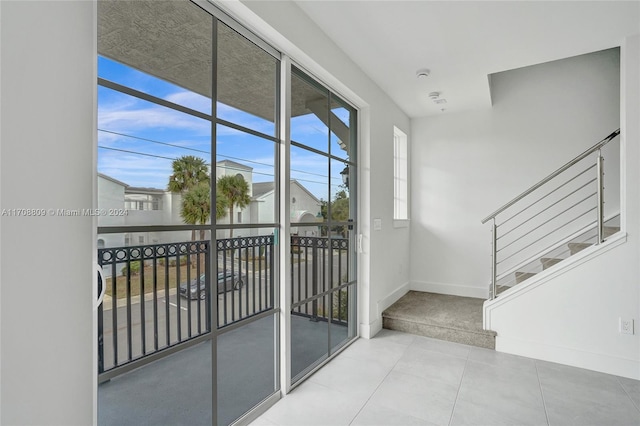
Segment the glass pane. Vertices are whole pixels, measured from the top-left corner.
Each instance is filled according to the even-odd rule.
[[[123,94],[100,86],[98,92],[98,201],[98,226],[128,226],[151,225],[202,224],[209,222],[209,194],[210,122],[202,119]],[[197,179],[184,180],[190,175],[196,175]],[[172,177],[178,185],[170,184]]]
[[[320,90],[293,73],[291,85],[291,139],[298,143],[318,150],[322,152],[328,153],[329,129],[328,131],[329,119],[328,112],[329,108],[328,93],[326,90]]]
[[[224,24],[218,21],[218,25],[217,100],[217,117],[271,136],[275,136],[276,100],[277,60],[254,44]]]
[[[329,247],[329,238],[322,236],[315,237],[309,236],[303,236],[291,235],[291,268],[292,302],[295,303],[306,300],[329,289],[330,285],[330,274],[331,251]],[[311,313],[303,310],[310,306],[301,306],[294,309],[295,312],[309,314]],[[313,232],[311,226],[308,232]],[[303,230],[307,227],[301,228]]]
[[[98,385],[98,425],[212,425],[212,372],[211,343],[206,341],[179,351],[135,370],[118,376]]]
[[[336,98],[332,96],[331,110],[330,114],[331,142],[330,149],[332,155],[340,158],[349,159],[351,155],[352,147],[355,143],[352,136],[354,133],[351,128],[352,118],[352,109]]]
[[[99,355],[99,372],[103,373],[124,366],[141,357],[149,356],[169,347],[176,346],[210,331],[210,318],[209,299],[211,292],[211,278],[210,267],[211,245],[208,239],[192,242],[190,230],[181,232],[108,234],[98,234],[98,262],[103,269],[105,296],[98,313]]]
[[[355,287],[352,285],[334,292],[332,293],[331,298],[332,302],[331,306],[332,312],[331,318],[330,341],[332,352],[336,350],[343,344],[355,336],[352,331],[355,327],[350,327],[350,307],[349,298],[355,296],[355,294],[351,289]]]
[[[222,425],[229,424],[279,389],[276,366],[277,362],[276,330],[278,326],[277,314],[256,321],[242,327],[219,336],[217,356],[218,414],[217,424]]]
[[[275,184],[275,161],[277,144],[271,141],[218,124],[217,133],[216,190],[218,195],[217,206],[217,223],[238,225],[242,224],[269,223],[274,223],[276,210],[278,202]]]
[[[217,275],[217,285],[218,327],[221,328],[261,312],[274,308],[275,304],[275,292],[277,284],[275,273],[276,258],[275,237],[273,233],[273,228],[261,229],[234,229],[235,233],[245,235],[230,238],[221,230],[216,241]]]
[[[106,79],[187,107],[211,114],[212,60],[212,18],[190,2],[184,1],[140,1],[98,2],[98,28],[99,76]]]
[[[329,340],[327,319],[329,315],[329,311],[327,303],[328,297],[323,297],[295,308],[291,314],[291,376],[293,382],[297,381],[303,375],[328,357],[328,342]]]
[[[330,207],[331,213],[331,220],[335,222],[345,222],[353,218],[350,209],[350,202],[349,191],[350,177],[352,173],[350,169],[354,166],[350,166],[346,163],[332,159],[331,162],[331,203]]]
[[[290,157],[291,176],[290,193],[291,219],[292,227],[296,223],[305,223],[314,222],[313,217],[318,221],[327,221],[327,215],[326,209],[328,197],[329,182],[328,175],[329,159],[324,156],[302,148],[291,146]]]

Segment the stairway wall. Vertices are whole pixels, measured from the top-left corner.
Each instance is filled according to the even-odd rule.
[[[490,79],[493,105],[490,109],[455,113],[453,105],[441,115],[412,120],[411,193],[412,206],[411,259],[411,289],[475,297],[487,297],[490,278],[490,228],[480,223],[481,219],[616,129],[620,126],[620,73],[618,48],[593,53],[493,74]],[[619,162],[609,159],[607,163],[607,178],[614,180]],[[619,193],[613,184],[607,184],[610,195]],[[613,209],[617,203],[611,199],[606,206]]]
[[[640,317],[640,271],[638,266],[640,257],[640,128],[637,118],[640,114],[640,34],[625,40],[622,51],[621,129],[622,133],[622,227],[626,234],[626,241],[610,249],[595,253],[592,259],[568,269],[556,277],[540,285],[533,283],[511,296],[485,303],[485,320],[497,334],[496,350],[587,368],[640,380],[640,338],[638,329]],[[629,335],[618,333],[618,317],[635,318],[636,335]]]

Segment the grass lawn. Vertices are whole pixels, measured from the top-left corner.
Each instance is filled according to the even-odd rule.
[[[164,265],[157,265],[155,275],[153,266],[146,266],[144,269],[144,293],[153,293],[154,279],[156,280],[156,285],[158,290],[164,290],[167,273]],[[168,270],[168,289],[176,288],[179,283],[187,283],[187,265],[180,266],[180,281],[178,284],[178,267],[169,265]],[[118,275],[115,280],[116,295],[118,299],[126,298],[127,294],[127,275]],[[131,296],[137,296],[141,294],[141,283],[142,273],[135,274],[131,273],[130,292]],[[113,277],[106,279],[107,283],[105,293],[113,298]],[[189,280],[196,279],[198,271],[194,263],[189,271]],[[203,260],[200,267],[200,274],[204,274],[205,269]]]

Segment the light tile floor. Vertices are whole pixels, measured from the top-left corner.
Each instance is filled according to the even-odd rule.
[[[383,330],[373,340],[359,339],[336,358],[281,400],[255,421],[251,426],[272,425],[521,425],[534,425],[625,426],[640,425],[640,381],[633,380],[591,371],[393,331]]]

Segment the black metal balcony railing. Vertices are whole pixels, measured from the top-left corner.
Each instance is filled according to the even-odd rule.
[[[210,317],[208,287],[204,299],[198,298],[194,301],[185,301],[177,296],[177,289],[183,284],[191,283],[202,275],[210,277],[209,266],[210,245],[209,241],[190,242],[98,249],[98,262],[107,275],[105,299],[98,309],[98,367],[100,373],[129,364],[144,357],[179,344],[209,331]]]
[[[212,322],[210,304],[212,292],[210,240],[98,249],[98,262],[105,272],[106,297],[98,309],[98,364],[100,380],[108,380],[143,363],[176,351],[170,349],[197,343],[209,332]],[[218,273],[216,287],[218,316],[215,323],[219,329],[275,307],[275,260],[274,237],[270,235],[216,240],[216,257]],[[327,292],[330,297],[321,297],[293,309],[293,314],[344,325],[347,323],[347,288],[344,287],[349,256],[347,239],[310,238],[293,236],[291,241],[293,301],[300,301]]]
[[[292,302],[293,306],[292,314],[306,316],[314,320],[329,321],[346,325],[348,309],[347,288],[338,289],[332,292],[330,290],[348,282],[349,246],[347,238],[305,237],[291,236],[291,245]],[[325,297],[315,298],[317,295],[330,292],[330,301]],[[309,299],[314,299],[309,303],[302,302]]]
[[[219,288],[218,307],[218,328],[224,327],[274,307],[275,290],[274,283],[274,236],[245,237],[226,239],[218,239],[216,243],[219,269],[218,284]],[[233,292],[227,286],[222,292],[221,283],[224,276],[233,278]],[[225,287],[229,284],[227,280]]]

